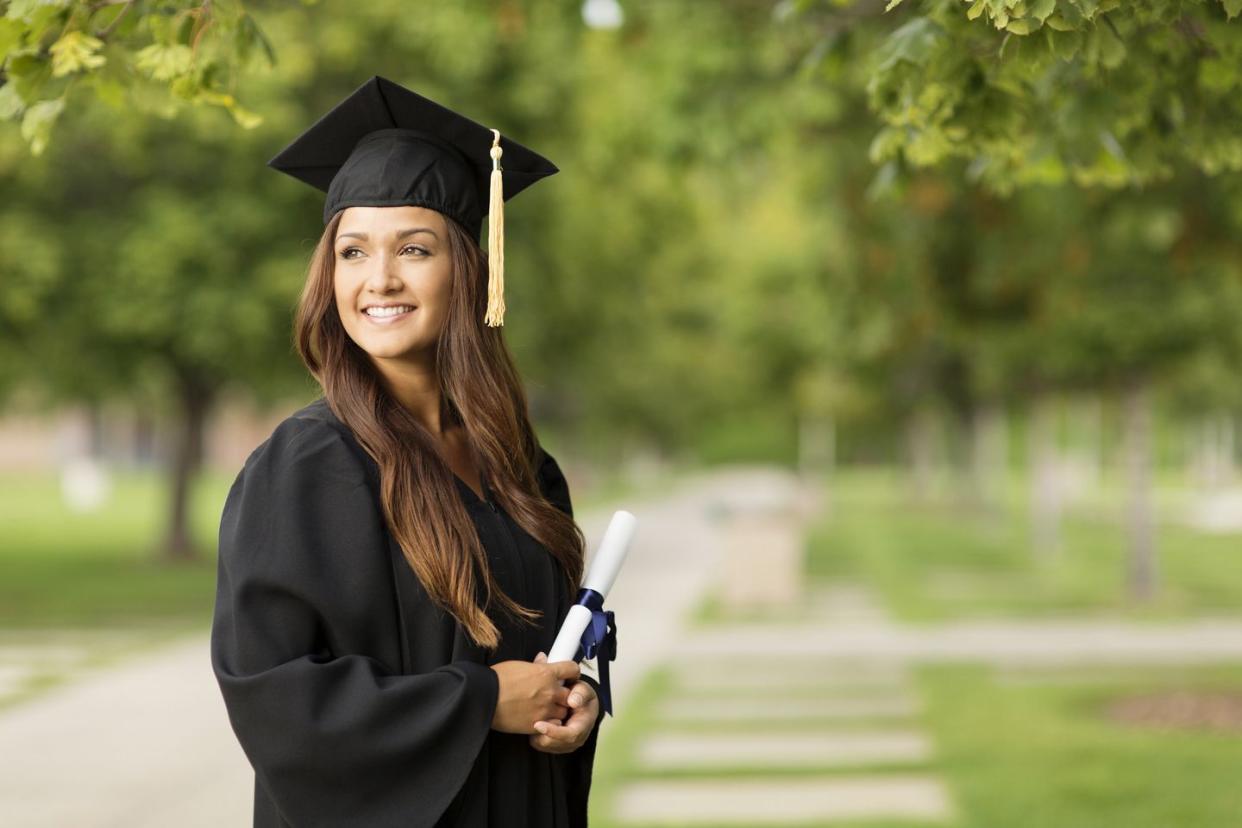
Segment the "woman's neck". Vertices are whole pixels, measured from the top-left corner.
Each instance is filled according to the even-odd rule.
[[[389,393],[429,431],[438,437],[443,437],[447,431],[452,429],[453,424],[442,419],[442,401],[438,374],[433,366],[394,360],[386,360],[377,366],[383,377]]]

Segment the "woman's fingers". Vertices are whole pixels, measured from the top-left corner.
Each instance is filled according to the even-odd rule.
[[[586,705],[593,699],[598,697],[593,687],[589,682],[582,680],[578,680],[571,684],[568,688],[570,692],[566,702],[569,707],[575,710],[580,709]]]
[[[569,724],[559,724],[554,720],[546,720],[536,723],[535,729],[551,740],[571,743],[582,731],[581,726],[576,724],[575,720],[571,718]]]
[[[576,662],[570,661],[552,663],[551,666],[557,678],[563,680],[578,680],[580,676],[580,667]]]
[[[595,720],[592,714],[574,711],[563,725],[555,721],[542,720],[535,724],[536,733],[529,736],[532,747],[545,752],[554,753],[567,753],[576,750],[585,743]]]

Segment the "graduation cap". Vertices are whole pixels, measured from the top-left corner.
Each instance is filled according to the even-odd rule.
[[[478,240],[484,215],[488,218],[488,305],[485,320],[489,326],[503,325],[503,202],[542,178],[559,171],[551,161],[501,134],[377,74],[361,85],[269,161],[267,165],[328,193],[324,208],[325,226],[337,211],[350,206],[423,206],[453,218]]]

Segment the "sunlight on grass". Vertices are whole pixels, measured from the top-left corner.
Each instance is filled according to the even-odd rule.
[[[831,505],[825,519],[814,526],[808,539],[808,571],[813,578],[859,580],[879,591],[897,617],[915,621],[987,616],[1112,615],[1154,620],[1236,612],[1242,604],[1242,566],[1238,566],[1238,536],[1204,534],[1170,521],[1159,524],[1157,536],[1161,590],[1157,599],[1148,606],[1134,604],[1125,594],[1125,535],[1113,509],[1101,508],[1100,503],[1068,512],[1062,527],[1063,547],[1053,559],[1040,562],[1032,553],[1019,480],[1000,514],[983,514],[959,503],[941,501],[922,504],[910,501],[898,477],[878,472],[841,472],[834,478]]]
[[[159,540],[164,536],[167,507],[164,480],[151,474],[116,474],[108,499],[99,510],[87,514],[74,513],[63,503],[55,476],[23,474],[0,477],[0,521],[6,528],[0,556],[0,627],[150,626],[195,627],[208,623],[214,594],[216,537],[220,510],[231,479],[218,474],[204,475],[193,493],[191,519],[201,558],[192,562],[168,562],[159,555]]]
[[[1242,790],[1236,783],[1236,769],[1242,761],[1242,743],[1237,732],[1167,731],[1122,725],[1105,718],[1101,710],[1108,700],[1128,694],[1164,688],[1228,688],[1242,694],[1242,667],[1136,670],[1124,680],[1110,673],[1094,681],[1089,672],[1078,671],[1079,682],[1001,684],[986,666],[920,667],[918,674],[929,708],[927,723],[935,737],[941,767],[965,816],[960,828],[1093,828],[1104,825],[1150,828],[1235,825],[1242,810]]]

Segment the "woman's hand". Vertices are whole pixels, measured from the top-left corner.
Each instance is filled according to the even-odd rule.
[[[536,734],[535,722],[553,720],[558,721],[570,712],[568,698],[571,691],[563,685],[566,680],[576,680],[580,674],[579,665],[572,661],[547,664],[545,656],[542,663],[517,660],[504,661],[490,666],[497,674],[499,686],[498,698],[491,726],[496,730],[509,733]]]
[[[585,680],[575,680],[568,687],[569,719],[562,724],[560,718],[551,718],[537,721],[534,726],[538,733],[530,737],[530,745],[540,751],[551,753],[569,753],[583,745],[590,735],[599,714],[599,701],[593,686]],[[546,655],[541,652],[536,656],[535,663],[547,663]]]

